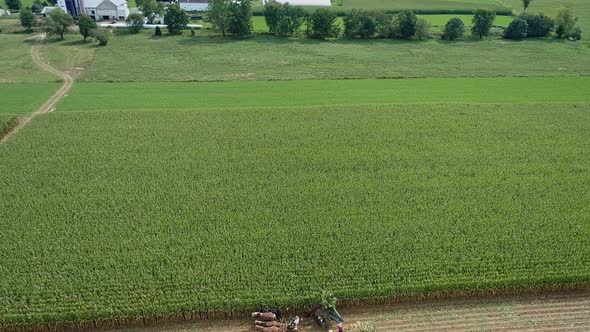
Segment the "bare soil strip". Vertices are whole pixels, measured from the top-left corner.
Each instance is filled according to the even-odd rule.
[[[461,331],[590,331],[590,290],[546,294],[514,295],[508,296],[442,300],[428,300],[423,302],[365,306],[345,308],[339,310],[347,321],[348,331],[360,331],[357,326],[371,326],[376,331],[418,331],[422,332]],[[150,332],[210,331],[241,332],[255,331],[251,321],[243,320],[210,320],[181,324],[173,324],[132,329],[133,331]],[[308,320],[300,330],[305,331],[323,331]],[[130,331],[128,328],[111,331]]]
[[[40,69],[51,73],[63,79],[64,83],[60,89],[53,95],[36,111],[26,116],[19,119],[19,123],[9,132],[5,136],[0,139],[0,144],[4,143],[30,122],[35,116],[48,113],[52,110],[56,103],[60,101],[71,88],[74,82],[73,78],[68,74],[58,70],[49,65],[42,60],[40,54],[40,49],[45,38],[46,33],[35,36],[36,42],[31,48],[31,56],[33,61]]]

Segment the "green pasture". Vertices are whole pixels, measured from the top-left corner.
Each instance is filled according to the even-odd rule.
[[[33,36],[32,34],[10,33],[0,33],[0,84],[11,83],[41,83],[54,82],[58,79],[51,74],[39,71],[32,61],[30,51],[34,41],[24,40]]]
[[[244,40],[209,36],[206,32],[199,32],[196,37],[182,36],[152,38],[150,30],[136,35],[118,35],[110,40],[108,47],[96,48],[93,60],[79,77],[79,81],[92,82],[209,81],[256,80],[394,78],[415,77],[477,77],[500,76],[551,76],[590,75],[590,48],[585,43],[550,40],[529,40],[517,42],[496,39],[483,41],[468,40],[453,42],[437,40],[419,41],[379,40],[350,40],[318,41],[303,39],[282,39],[269,36],[259,36]]]
[[[340,299],[378,298],[443,291],[549,285],[590,282],[590,153],[590,103],[516,104],[379,105],[260,109],[224,109],[195,111],[55,112],[39,117],[0,148],[0,183],[4,191],[0,204],[0,276],[0,324],[27,324],[158,315],[257,308],[263,305],[306,306],[316,301],[322,289],[332,290]]]
[[[4,113],[9,114],[24,114],[32,112],[36,110],[58,90],[61,84],[57,83],[19,83],[17,84],[0,84],[0,114]]]
[[[366,80],[258,81],[234,82],[136,83],[83,83],[75,85],[67,98],[56,109],[62,111],[145,109],[158,110],[249,107],[286,107],[297,106],[402,103],[502,103],[547,102],[571,102],[590,101],[590,77],[562,77],[540,78],[474,78],[440,79]]]
[[[403,10],[407,9],[411,10],[430,11],[466,11],[479,9],[481,8],[502,11],[510,10],[510,8],[502,4],[501,1],[487,0],[333,0],[332,7],[336,8],[351,9],[355,8],[393,10]],[[337,5],[342,2],[342,6]]]

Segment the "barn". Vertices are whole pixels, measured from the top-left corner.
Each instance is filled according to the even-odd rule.
[[[206,11],[208,6],[208,0],[179,0],[179,4],[180,8],[186,11]]]

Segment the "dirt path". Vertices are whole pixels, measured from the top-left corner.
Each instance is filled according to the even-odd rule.
[[[434,332],[449,331],[590,331],[590,291],[582,291],[539,295],[511,296],[450,300],[429,301],[394,305],[382,305],[347,308],[339,310],[347,321],[347,331],[430,331]],[[240,332],[254,331],[250,322],[242,320],[220,320],[117,330],[149,332],[209,331]],[[300,331],[323,331],[308,322]],[[360,326],[374,328],[362,330]]]
[[[51,73],[63,79],[64,83],[57,92],[53,95],[36,111],[26,116],[19,119],[19,123],[6,135],[0,140],[0,144],[4,143],[30,122],[35,116],[48,113],[52,110],[56,103],[60,101],[71,88],[74,82],[73,78],[68,74],[52,67],[43,61],[40,56],[40,49],[47,34],[44,33],[33,37],[36,41],[34,45],[31,48],[31,56],[33,61],[40,69]]]

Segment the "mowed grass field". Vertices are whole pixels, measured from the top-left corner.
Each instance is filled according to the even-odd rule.
[[[60,111],[114,110],[135,109],[169,110],[185,109],[252,107],[274,107],[375,104],[392,103],[489,103],[556,102],[588,101],[590,94],[590,76],[576,77],[499,78],[410,79],[396,80],[332,80],[294,81],[269,81],[189,83],[168,82],[148,83],[83,83],[75,85],[67,98],[56,108]]]
[[[412,77],[461,77],[590,75],[590,48],[585,43],[564,42],[552,40],[531,40],[520,42],[511,42],[503,40],[450,42],[438,40],[419,42],[414,41],[380,40],[361,41],[341,40],[320,42],[302,39],[281,39],[270,36],[260,36],[245,40],[224,39],[201,33],[196,37],[165,37],[155,39],[151,37],[151,32],[147,31],[136,35],[122,35],[111,39],[108,47],[96,49],[94,59],[78,79],[83,82],[121,82],[255,80],[391,78]]]
[[[58,90],[61,84],[57,83],[20,83],[18,84],[0,84],[0,113],[20,115],[32,112],[36,110],[47,101],[46,100]]]
[[[192,111],[55,112],[39,117],[0,148],[0,186],[4,189],[0,207],[0,276],[0,324],[11,325],[159,315],[256,308],[262,305],[308,305],[317,300],[322,289],[332,290],[340,299],[366,299],[435,292],[590,282],[590,103],[562,103],[558,104],[510,104],[380,105],[263,109],[219,109]]]

